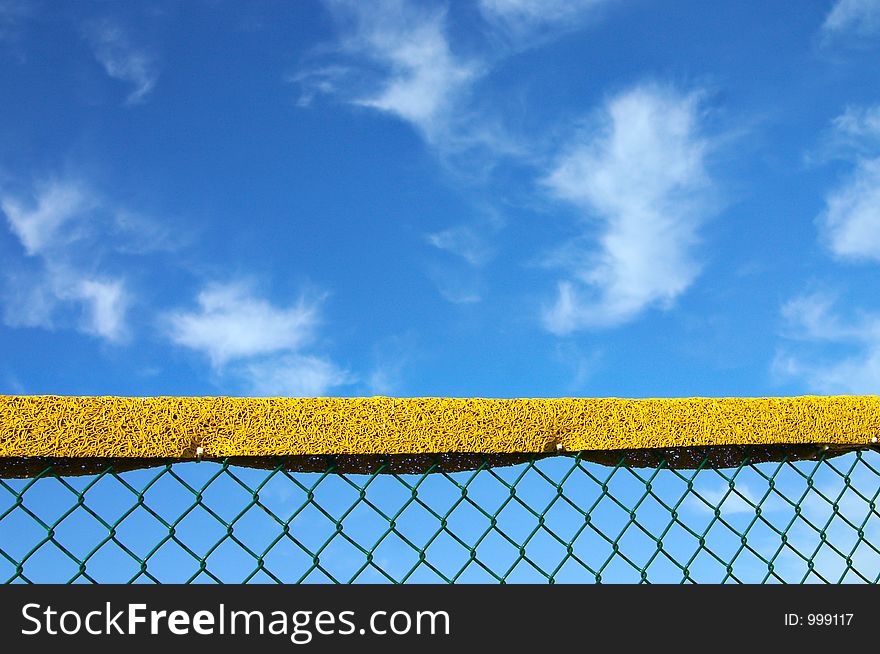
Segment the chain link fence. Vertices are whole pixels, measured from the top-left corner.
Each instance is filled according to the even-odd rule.
[[[842,453],[821,450],[804,459],[802,453],[737,451],[720,457],[711,451],[649,454],[603,453],[601,461],[584,453],[512,459],[431,457],[417,461],[373,458],[290,460],[171,461],[141,470],[123,460],[79,462],[20,460],[0,483],[0,579],[8,582],[132,583],[473,582],[655,582],[676,583],[877,582],[880,577],[880,513],[880,455],[871,449]]]

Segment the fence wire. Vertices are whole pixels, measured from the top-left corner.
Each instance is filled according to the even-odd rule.
[[[590,461],[582,454],[537,458],[498,468],[489,457],[454,472],[439,458],[418,472],[394,471],[394,465],[375,461],[368,471],[347,472],[332,461],[315,472],[291,472],[283,462],[263,468],[244,467],[237,461],[173,463],[131,471],[109,462],[76,476],[56,462],[44,463],[31,479],[0,479],[0,579],[7,582],[134,583],[482,582],[799,583],[877,582],[880,577],[880,515],[877,511],[880,459],[873,449],[801,461],[785,453],[775,461],[758,462],[745,453],[735,464],[718,467],[708,453],[691,469],[680,469],[662,457],[641,468],[622,455],[611,465]]]

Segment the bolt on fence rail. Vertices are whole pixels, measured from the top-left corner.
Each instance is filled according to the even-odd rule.
[[[778,447],[719,452],[710,448],[682,451],[579,453],[494,458],[488,454],[457,459],[437,455],[401,460],[390,457],[315,457],[303,459],[226,459],[198,462],[162,461],[18,459],[0,470],[0,543],[0,579],[9,583],[48,582],[92,583],[365,582],[544,582],[747,582],[877,582],[880,577],[880,520],[880,458],[874,448],[841,451],[816,448],[808,452]]]

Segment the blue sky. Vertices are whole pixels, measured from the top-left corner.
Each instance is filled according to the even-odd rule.
[[[880,100],[880,0],[718,3],[646,0],[472,0],[460,2],[229,1],[52,3],[47,0],[0,0],[0,393],[153,395],[263,395],[640,396],[876,393],[880,379]]]

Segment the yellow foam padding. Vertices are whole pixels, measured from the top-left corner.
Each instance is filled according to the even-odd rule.
[[[863,396],[748,398],[609,399],[571,398],[547,399],[365,398],[98,397],[0,396],[0,456],[103,457],[196,457],[208,457],[338,454],[482,453],[518,453],[724,445],[809,444],[868,445],[880,434],[880,396]]]

